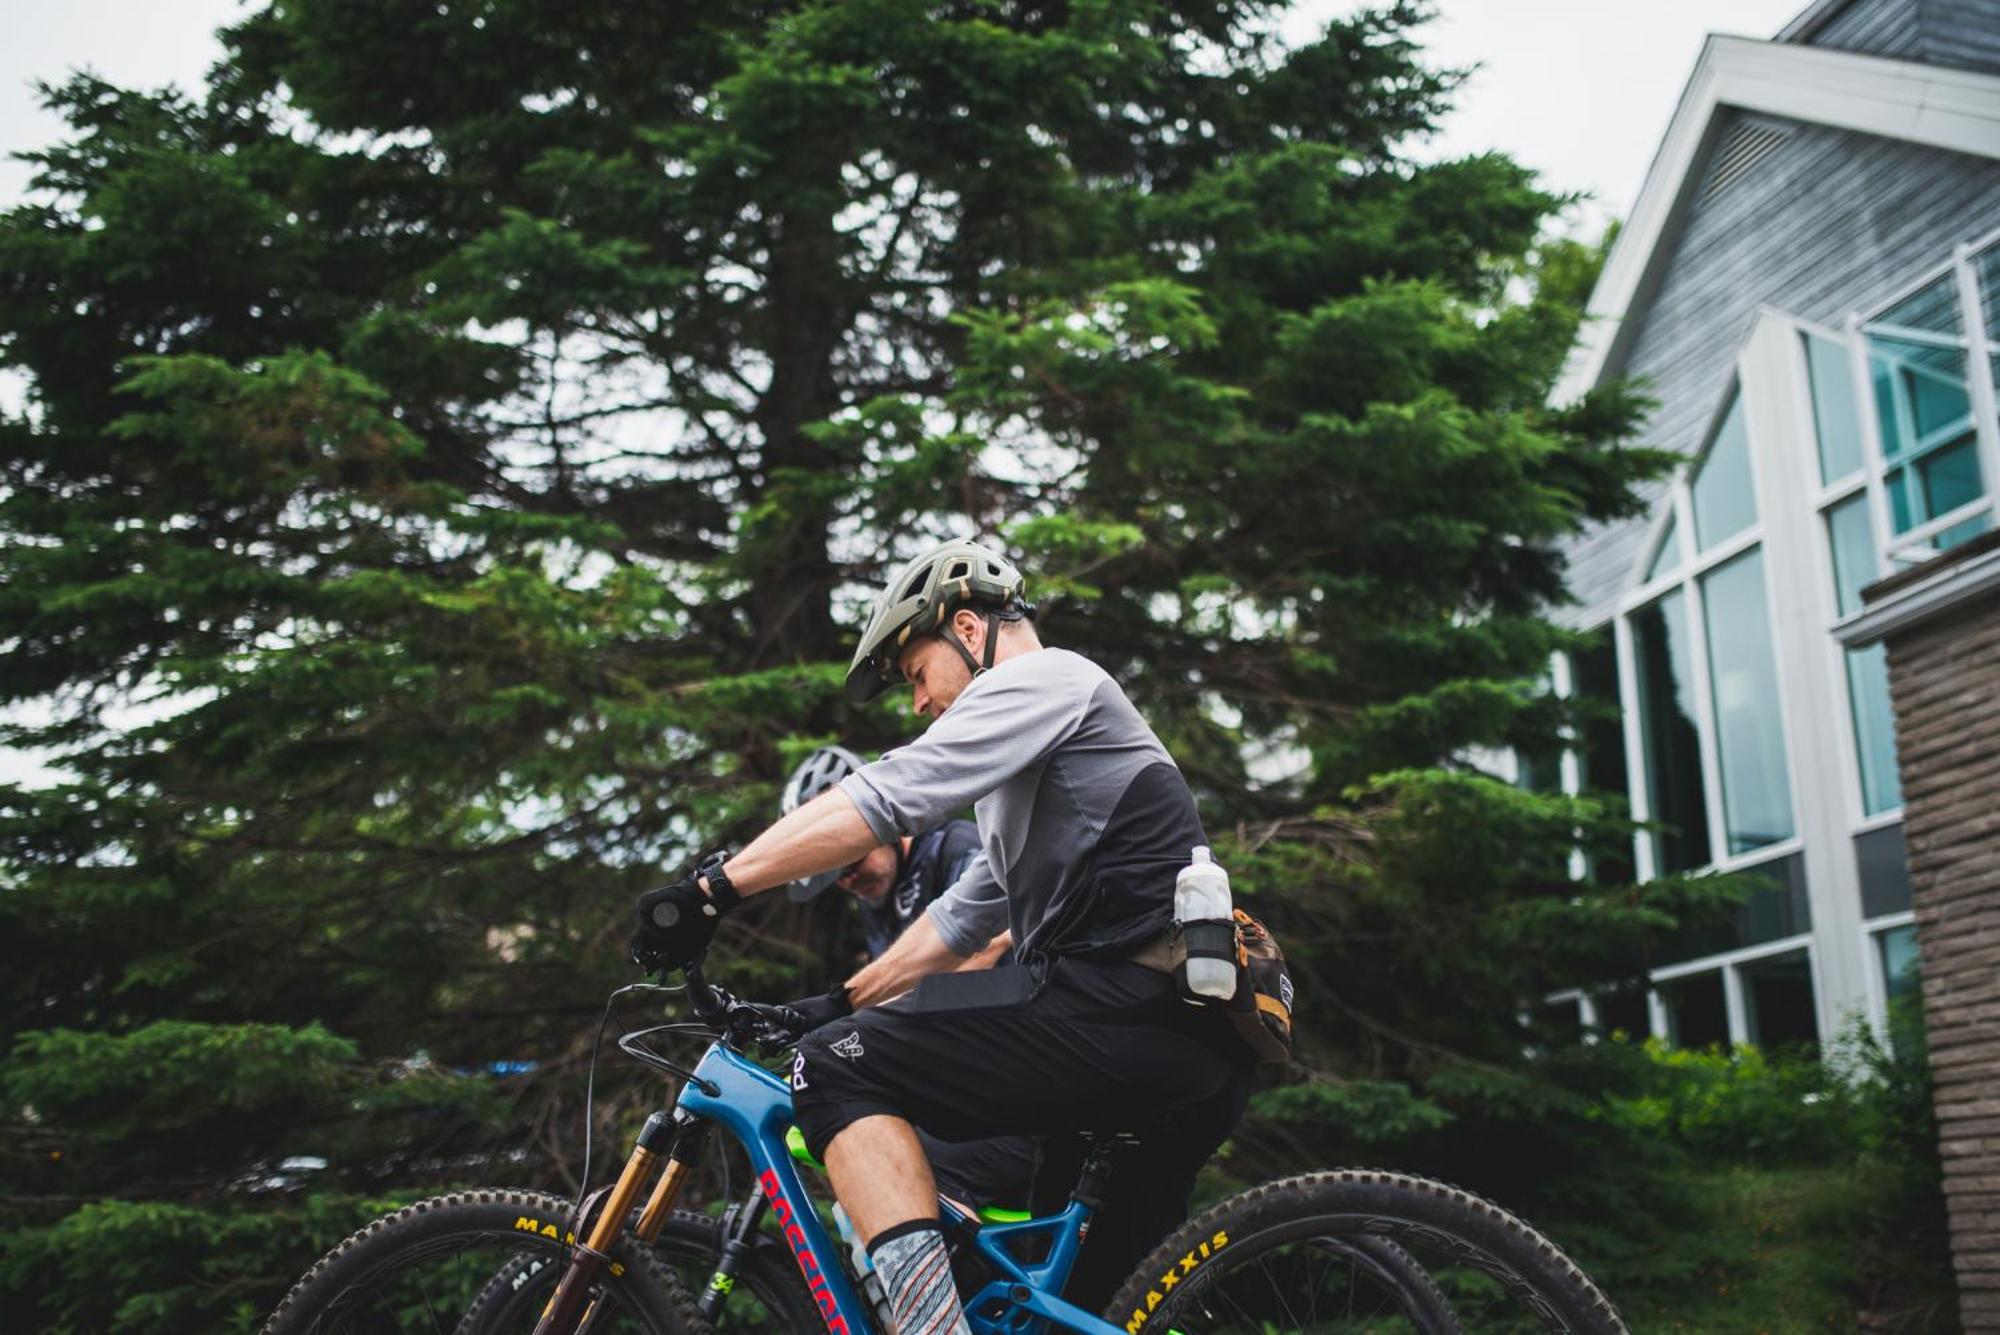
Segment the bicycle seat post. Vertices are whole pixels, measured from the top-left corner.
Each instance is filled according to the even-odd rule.
[[[1116,1148],[1130,1137],[1113,1134],[1088,1133],[1084,1136],[1085,1152],[1076,1185],[1071,1194],[1073,1200],[1094,1212],[1101,1207],[1109,1180]]]

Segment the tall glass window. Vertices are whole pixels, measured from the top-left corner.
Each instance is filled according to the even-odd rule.
[[[1665,1037],[1674,1046],[1687,1048],[1726,1047],[1730,1040],[1722,970],[1717,969],[1661,982],[1657,989],[1665,1003],[1668,1031]]]
[[[1958,316],[1956,275],[1948,272],[1867,325],[1871,377],[1886,469],[1884,476],[1895,533],[1907,533],[1941,518],[1984,495],[1970,395],[1966,383],[1966,351]],[[1987,529],[1990,520],[1983,512],[1932,534],[1931,543],[1942,550]]]
[[[1702,579],[1727,845],[1730,854],[1746,853],[1790,838],[1795,832],[1781,717],[1781,708],[1761,549],[1754,549],[1721,565]]]
[[[1628,793],[1628,762],[1619,706],[1619,692],[1615,648],[1607,641],[1572,656],[1573,695],[1580,711],[1577,732],[1580,787],[1585,791],[1607,792],[1622,799]],[[1622,884],[1635,879],[1630,857],[1614,853],[1598,857],[1590,870],[1593,879],[1601,884]]]
[[[1743,994],[1747,1035],[1751,1043],[1766,1047],[1812,1045],[1818,1042],[1817,1018],[1808,952],[1801,950],[1745,963],[1738,968]]]
[[[1748,438],[1740,392],[1733,395],[1721,425],[1690,485],[1698,549],[1705,551],[1747,529],[1757,519]]]
[[[1814,415],[1822,484],[1830,485],[1860,470],[1864,464],[1863,445],[1848,352],[1844,346],[1807,333],[1803,338]]]
[[[1915,928],[1907,925],[1880,932],[1876,937],[1888,1000],[1892,1006],[1915,999],[1919,989],[1919,960]]]
[[[1859,763],[1862,806],[1866,814],[1873,815],[1902,805],[1893,718],[1889,694],[1885,645],[1879,644],[1846,652],[1846,667],[1852,723]],[[1878,576],[1878,558],[1866,496],[1862,493],[1827,509],[1825,516],[1832,556],[1838,613],[1845,618],[1861,609],[1861,590]]]
[[[1706,803],[1692,690],[1692,658],[1689,644],[1685,597],[1678,589],[1631,615],[1630,624],[1637,674],[1645,763],[1645,782],[1651,820],[1667,827],[1653,836],[1657,870],[1663,874],[1697,869],[1710,861]]]

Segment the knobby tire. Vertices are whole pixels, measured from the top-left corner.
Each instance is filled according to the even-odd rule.
[[[1471,1193],[1438,1182],[1382,1171],[1338,1170],[1285,1179],[1250,1189],[1211,1208],[1172,1234],[1143,1261],[1106,1307],[1105,1319],[1133,1335],[1213,1335],[1241,1329],[1346,1330],[1338,1314],[1300,1309],[1319,1300],[1286,1285],[1287,1263],[1302,1251],[1335,1249],[1358,1238],[1386,1239],[1408,1250],[1426,1270],[1471,1273],[1506,1307],[1505,1322],[1457,1313],[1468,1329],[1518,1328],[1591,1335],[1629,1335],[1611,1302],[1559,1248],[1519,1218]]]
[[[571,1250],[565,1238],[572,1205],[566,1200],[537,1192],[488,1190],[451,1194],[415,1203],[371,1223],[334,1248],[297,1283],[263,1328],[263,1335],[357,1335],[408,1330],[433,1335],[455,1335],[481,1288],[515,1257],[525,1254],[548,1256],[560,1269]],[[608,1307],[598,1328],[623,1335],[708,1335],[687,1291],[652,1251],[623,1234],[612,1248],[600,1282]],[[421,1266],[452,1263],[475,1281],[469,1292],[430,1293]]]
[[[746,1335],[750,1332],[795,1332],[806,1335],[825,1329],[817,1305],[804,1285],[790,1249],[765,1234],[757,1236],[734,1278],[734,1291],[727,1295],[712,1326],[717,1335]],[[540,1311],[560,1273],[561,1259],[538,1253],[524,1253],[511,1259],[485,1286],[452,1335],[512,1335],[533,1326],[520,1324],[523,1315]],[[696,1212],[676,1210],[670,1215],[653,1248],[691,1293],[699,1293],[708,1285],[719,1251],[718,1222]]]

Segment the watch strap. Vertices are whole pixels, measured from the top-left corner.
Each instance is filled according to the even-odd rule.
[[[736,889],[724,870],[727,855],[717,852],[699,867],[698,874],[706,883],[709,898],[718,916],[732,910],[741,902],[742,896]]]

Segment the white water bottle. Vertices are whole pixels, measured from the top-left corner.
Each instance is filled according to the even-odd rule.
[[[1183,982],[1190,999],[1208,998],[1228,1001],[1236,992],[1237,978],[1232,902],[1227,871],[1214,861],[1208,846],[1194,847],[1191,862],[1176,875],[1175,919],[1187,948]]]
[[[881,1329],[887,1331],[893,1329],[893,1314],[879,1275],[874,1268],[866,1246],[855,1231],[850,1219],[842,1206],[835,1202],[833,1213],[839,1235],[849,1246],[849,1268]]]

